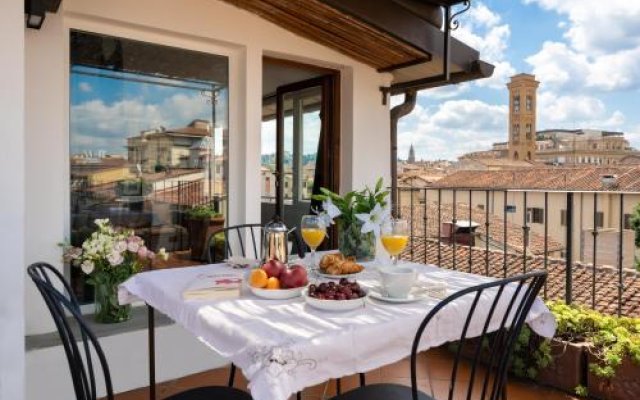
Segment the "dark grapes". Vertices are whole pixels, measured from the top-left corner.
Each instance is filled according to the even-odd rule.
[[[321,283],[318,285],[310,285],[308,291],[310,297],[322,300],[352,300],[364,297],[366,293],[357,282],[351,282],[345,278],[341,278],[337,284],[333,281],[326,283]]]

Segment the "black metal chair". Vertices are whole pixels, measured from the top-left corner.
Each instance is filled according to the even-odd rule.
[[[93,357],[95,356],[103,373],[107,400],[113,400],[114,396],[110,372],[106,358],[97,338],[82,317],[79,304],[70,287],[60,272],[49,264],[43,263],[36,263],[28,266],[28,273],[40,292],[52,316],[59,334],[67,358],[73,385],[77,400],[96,400],[98,396],[96,385]],[[170,396],[164,400],[208,400],[215,399],[238,400],[251,400],[251,395],[238,389],[220,386],[208,386],[196,388]],[[60,291],[56,286],[62,287]]]
[[[498,400],[506,398],[506,376],[513,347],[536,297],[543,286],[547,276],[546,271],[536,271],[530,273],[468,288],[449,296],[434,307],[427,315],[419,327],[414,339],[411,354],[411,386],[392,384],[377,384],[361,387],[331,399],[336,400],[434,400],[430,396],[418,390],[417,375],[417,359],[420,340],[430,322],[448,305],[464,296],[468,296],[472,301],[468,314],[464,320],[463,329],[454,359],[448,394],[448,400],[456,398],[465,399]],[[484,318],[482,334],[473,343],[475,344],[468,383],[465,382],[461,394],[455,391],[462,357],[461,352],[467,338],[467,331],[472,318]],[[482,294],[494,295],[486,315],[479,314],[476,309]],[[491,321],[500,321],[500,329],[490,336],[489,350],[482,350],[485,338],[489,338],[487,332]],[[479,368],[482,358],[486,365],[483,376]],[[513,288],[513,292],[504,290],[509,285]],[[502,305],[500,311],[496,312],[498,304]]]
[[[216,263],[234,255],[248,258],[259,259],[261,255],[261,250],[263,238],[263,226],[260,224],[244,224],[227,227],[214,233],[208,238],[207,257],[209,263]],[[288,234],[293,244],[290,254],[295,254],[302,258],[305,256],[305,252],[301,237],[297,229]],[[224,239],[221,249],[216,246],[216,240],[222,236]],[[222,249],[222,254],[219,253]]]

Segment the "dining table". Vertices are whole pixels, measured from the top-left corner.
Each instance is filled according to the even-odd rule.
[[[189,299],[182,295],[186,287],[199,276],[220,273],[236,276],[246,282],[247,270],[221,263],[188,267],[147,271],[135,275],[120,285],[118,295],[120,304],[130,304],[141,301],[168,317],[240,369],[248,381],[248,388],[254,400],[284,400],[303,389],[333,379],[370,371],[399,361],[409,356],[416,331],[428,312],[441,301],[443,296],[426,295],[414,302],[394,303],[367,298],[359,308],[347,311],[330,311],[313,308],[301,297],[282,300],[273,300],[256,297],[244,283],[236,296],[212,299],[202,298]],[[431,321],[420,341],[419,350],[424,351],[459,339],[474,296],[462,296],[443,308],[435,319]],[[401,265],[417,270],[417,286],[434,283],[446,286],[446,296],[462,289],[488,282],[494,278],[422,264],[403,261]],[[554,317],[541,299],[537,297],[526,319],[528,326],[540,336],[551,338],[555,334],[556,324]],[[466,337],[479,336],[495,295],[490,290],[482,293],[477,308],[466,333]],[[379,262],[363,262],[364,270],[354,278],[363,288],[374,288],[380,286]],[[501,321],[498,316],[505,314],[510,290],[516,293],[515,287],[507,286],[488,326],[488,332],[499,330]],[[312,273],[309,277],[313,284],[326,279]]]

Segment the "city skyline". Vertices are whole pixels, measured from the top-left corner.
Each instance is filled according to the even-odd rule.
[[[452,35],[479,50],[482,58],[496,66],[493,76],[488,79],[419,92],[417,105],[412,113],[399,121],[399,154],[406,155],[412,142],[418,160],[448,159],[453,160],[464,153],[489,149],[492,143],[506,141],[508,136],[508,95],[506,84],[510,76],[520,73],[533,73],[541,83],[539,91],[538,129],[595,129],[623,131],[633,147],[640,148],[640,116],[635,112],[634,105],[640,89],[640,72],[635,61],[640,53],[640,31],[636,22],[640,16],[640,2],[609,1],[606,7],[594,0],[521,0],[513,1],[484,0],[475,3],[469,12],[460,18],[460,28]],[[398,104],[402,98],[392,98],[392,105]]]

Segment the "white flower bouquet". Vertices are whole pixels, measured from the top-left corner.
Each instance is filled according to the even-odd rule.
[[[321,194],[312,196],[314,200],[322,201],[322,210],[315,211],[325,217],[327,226],[337,221],[339,233],[338,240],[340,251],[346,256],[354,256],[360,261],[370,260],[375,257],[376,239],[380,234],[380,229],[383,223],[387,221],[391,215],[387,200],[390,191],[383,189],[383,181],[380,177],[374,189],[367,187],[362,190],[349,192],[341,196],[325,188],[320,188]]]
[[[151,263],[156,256],[166,260],[169,256],[164,249],[160,249],[157,255],[146,247],[143,240],[131,230],[123,230],[112,227],[108,219],[98,219],[94,221],[98,228],[89,238],[85,240],[80,248],[68,246],[64,246],[63,260],[79,268],[88,276],[87,283],[93,285],[95,290],[95,319],[99,322],[109,323],[127,320],[130,316],[130,306],[119,306],[117,299],[117,286],[142,269],[144,265]]]

